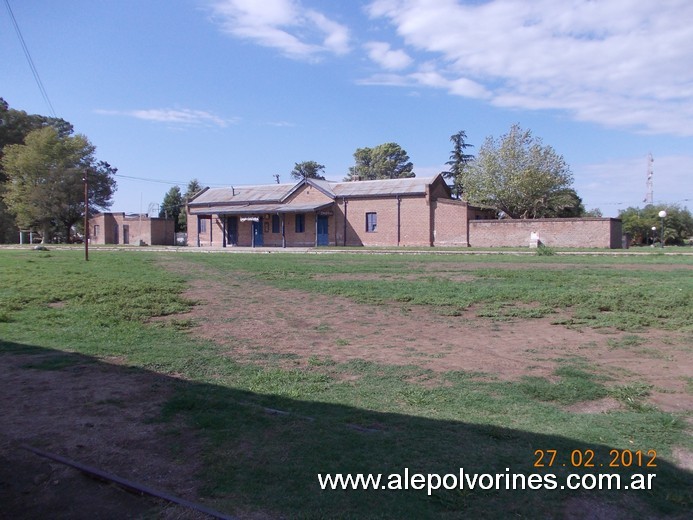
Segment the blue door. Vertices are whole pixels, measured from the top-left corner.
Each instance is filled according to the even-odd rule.
[[[229,216],[231,217],[227,217],[227,245],[235,246],[238,242],[238,218],[234,216]]]
[[[317,246],[325,246],[329,245],[328,224],[328,216],[322,215],[318,215],[317,220]]]
[[[262,218],[257,222],[253,222],[253,247],[263,247],[263,239]]]

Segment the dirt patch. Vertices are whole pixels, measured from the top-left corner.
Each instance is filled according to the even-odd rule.
[[[219,274],[211,270],[192,282],[185,296],[200,303],[182,317],[194,325],[190,333],[228,347],[228,356],[243,361],[261,362],[268,359],[287,367],[305,367],[311,362],[328,359],[338,362],[360,359],[389,365],[414,365],[437,372],[450,371],[482,372],[505,380],[515,380],[527,375],[550,377],[560,363],[571,359],[584,360],[608,377],[621,382],[652,385],[652,401],[665,411],[684,411],[693,409],[693,396],[686,390],[686,379],[693,371],[693,358],[684,336],[656,331],[639,332],[639,342],[634,348],[614,348],[610,345],[623,343],[624,333],[585,328],[578,330],[552,324],[557,316],[500,322],[478,317],[472,308],[456,316],[444,316],[445,309],[397,304],[372,305],[357,303],[349,299],[295,290],[278,289],[244,273],[225,274],[223,284]],[[188,265],[173,264],[169,268],[190,270]]]
[[[534,270],[538,269],[547,270],[571,270],[588,269],[592,270],[597,269],[611,270],[615,268],[610,265],[596,265],[580,263],[545,263],[539,264],[532,262],[519,262],[513,261],[512,263],[492,262],[494,263],[476,262],[465,262],[463,269],[466,271],[471,271],[490,268],[497,269],[507,268],[515,270],[519,269]],[[640,270],[664,272],[679,270],[693,270],[693,265],[689,264],[649,264],[623,263],[618,265],[618,270]],[[445,272],[445,271],[458,272],[459,268],[456,264],[449,262],[423,262],[421,263],[412,263],[411,266],[416,267],[430,271]]]
[[[613,398],[605,398],[592,401],[581,402],[565,407],[566,410],[575,413],[590,414],[605,413],[611,411],[622,409],[623,407],[619,401]]]
[[[693,409],[692,396],[686,390],[686,379],[693,371],[688,338],[654,331],[638,335],[643,339],[631,347],[613,348],[613,344],[627,345],[622,334],[574,330],[551,324],[552,318],[497,322],[477,317],[473,308],[457,316],[443,316],[431,307],[357,304],[347,299],[272,287],[242,273],[222,279],[212,271],[192,283],[185,296],[200,302],[190,313],[167,318],[192,325],[190,333],[226,346],[228,354],[241,361],[278,363],[286,367],[303,368],[318,360],[344,361],[362,359],[390,365],[415,365],[439,373],[452,370],[483,373],[503,379],[517,379],[525,375],[551,377],[557,365],[567,358],[583,359],[614,379],[650,384],[654,390],[649,400],[664,410],[689,411]],[[172,394],[176,379],[127,367],[124,358],[114,357],[97,362],[84,357],[71,363],[67,354],[47,352],[41,355],[4,354],[0,359],[0,393],[4,397],[0,425],[0,501],[3,518],[161,518],[175,520],[198,519],[206,516],[158,500],[137,496],[21,449],[24,443],[192,501],[202,501],[197,488],[200,441],[182,424],[156,422],[162,405]],[[617,518],[618,510],[598,502],[576,499],[566,504],[565,518]],[[572,406],[574,413],[605,413],[621,405],[611,398]],[[691,452],[676,448],[673,455],[681,467],[693,469]],[[451,278],[472,276],[440,264]],[[414,381],[422,385],[438,385],[438,381],[425,375]],[[266,518],[262,512],[240,513],[247,518]],[[189,271],[189,264],[181,262],[173,267]],[[55,302],[49,305],[60,308],[65,302]]]
[[[319,280],[342,281],[366,281],[389,280],[396,280],[415,281],[423,279],[428,279],[434,276],[440,277],[440,272],[435,275],[427,273],[409,273],[401,275],[397,274],[361,273],[353,273],[325,274],[319,273],[311,276],[312,279]],[[469,282],[476,279],[475,275],[455,273],[450,275],[446,275],[444,279],[455,282]]]
[[[0,389],[4,402],[13,406],[2,406],[3,418],[0,425],[0,500],[5,518],[120,518],[152,517],[178,519],[206,518],[200,514],[160,500],[136,495],[109,484],[96,481],[69,467],[38,456],[20,447],[25,444],[154,488],[191,500],[198,500],[194,476],[198,468],[195,455],[197,440],[182,428],[173,433],[177,426],[151,421],[158,417],[161,405],[172,393],[172,383],[161,375],[85,360],[57,370],[26,368],[48,362],[56,355],[18,355],[4,354],[0,366]],[[174,458],[170,447],[175,443],[183,447],[180,456]]]

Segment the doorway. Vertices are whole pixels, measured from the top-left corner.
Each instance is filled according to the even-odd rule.
[[[253,221],[252,224],[253,241],[252,246],[255,247],[261,247],[264,245],[263,232],[263,223],[261,218],[257,221]]]
[[[227,235],[227,245],[233,246],[237,246],[238,242],[238,217],[234,216],[229,216],[226,223]]]
[[[328,227],[329,217],[325,215],[317,215],[317,246],[325,246],[329,245],[329,236]]]

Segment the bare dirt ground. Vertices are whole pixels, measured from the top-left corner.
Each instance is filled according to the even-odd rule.
[[[665,411],[693,410],[693,396],[687,391],[686,380],[693,372],[692,348],[686,335],[661,331],[637,332],[639,345],[629,347],[623,338],[634,335],[613,330],[577,329],[551,324],[557,316],[526,320],[496,321],[476,316],[476,309],[468,309],[460,316],[441,316],[433,307],[401,304],[371,305],[356,303],[348,299],[294,290],[282,290],[263,284],[240,272],[220,284],[218,276],[209,273],[192,282],[185,296],[198,303],[190,312],[174,318],[192,320],[194,334],[228,347],[229,355],[241,360],[260,359],[267,354],[279,354],[286,366],[303,366],[313,357],[341,362],[356,359],[398,365],[415,365],[438,372],[454,370],[485,373],[492,377],[514,380],[526,375],[551,377],[559,361],[574,358],[584,359],[608,376],[623,382],[635,382],[652,385],[651,401]],[[444,274],[450,278],[469,276],[448,271]]]
[[[583,359],[620,382],[635,382],[653,385],[650,401],[665,411],[692,411],[693,398],[686,388],[685,378],[693,374],[693,358],[686,336],[658,331],[638,333],[645,341],[637,346],[613,348],[625,335],[616,331],[576,330],[551,324],[552,318],[497,322],[476,317],[473,308],[458,316],[441,316],[432,308],[395,304],[374,306],[318,294],[276,289],[239,272],[221,282],[217,272],[203,272],[192,282],[185,296],[199,303],[187,314],[166,318],[192,322],[191,334],[214,341],[227,348],[228,355],[242,361],[279,363],[291,367],[306,366],[314,358],[341,361],[360,359],[386,364],[421,366],[435,372],[458,370],[511,380],[527,375],[551,377],[559,361],[572,357]],[[57,370],[41,370],[27,367],[41,358],[35,355],[4,354],[0,359],[0,518],[137,518],[194,519],[207,517],[159,500],[143,498],[89,478],[68,467],[41,458],[19,447],[25,443],[193,501],[203,502],[197,493],[197,439],[185,426],[158,423],[154,420],[172,391],[173,380],[157,374],[126,368],[118,358],[99,363],[89,360]],[[620,407],[617,400],[607,399],[573,406],[575,413],[600,413]],[[693,455],[680,449],[676,454],[680,467],[693,469]],[[187,262],[168,263],[170,269],[189,270]],[[171,444],[179,445],[178,454],[172,455]]]
[[[182,520],[208,517],[160,500],[134,494],[112,484],[97,481],[68,466],[43,458],[23,449],[21,445],[29,445],[150,487],[160,489],[189,500],[197,500],[194,474],[198,470],[195,454],[195,439],[183,429],[176,436],[170,433],[172,426],[155,422],[161,405],[171,393],[172,381],[156,374],[128,369],[111,360],[112,364],[93,362],[86,357],[83,362],[56,371],[27,368],[55,355],[48,353],[44,355],[2,355],[0,366],[0,393],[2,397],[2,421],[0,427],[0,518],[15,519],[59,518],[70,519],[161,518]],[[171,458],[171,443],[180,444],[182,451],[180,457]]]

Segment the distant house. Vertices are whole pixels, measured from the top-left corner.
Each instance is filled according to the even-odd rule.
[[[188,244],[197,247],[262,246],[286,247],[299,246],[401,246],[468,245],[467,220],[479,218],[493,218],[493,212],[472,207],[461,201],[452,199],[450,190],[441,175],[433,177],[349,182],[335,182],[305,178],[296,184],[277,184],[223,188],[205,188],[188,202]]]
[[[89,220],[89,240],[91,244],[122,244],[145,245],[173,245],[175,238],[175,223],[173,219],[158,218],[143,214],[107,213],[98,213]]]

